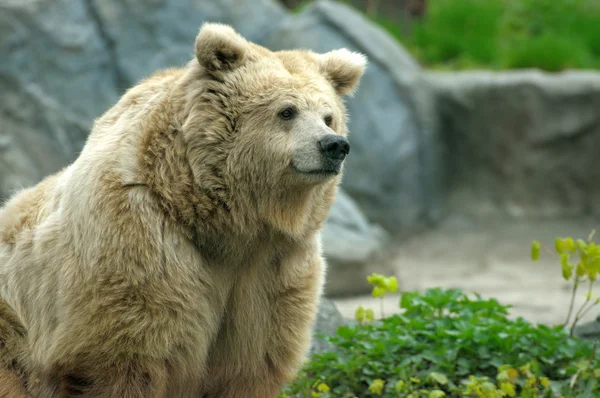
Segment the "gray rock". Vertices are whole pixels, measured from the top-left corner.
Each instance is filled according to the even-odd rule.
[[[600,315],[594,320],[577,326],[573,329],[573,335],[578,338],[582,339],[591,340],[600,340]]]
[[[286,14],[284,7],[274,0],[230,0],[210,1],[188,0],[169,1],[163,0],[88,0],[93,15],[108,44],[115,67],[118,71],[120,84],[126,86],[133,84],[159,69],[183,65],[193,58],[193,43],[202,23],[206,21],[225,23],[231,25],[249,40],[259,42],[270,34],[276,25]]]
[[[96,26],[90,18],[85,2],[81,0],[58,0],[54,1],[4,1],[0,6],[0,89],[2,93],[0,99],[0,200],[5,199],[15,189],[34,184],[43,177],[58,170],[74,159],[84,143],[93,119],[118,99],[109,56]]]
[[[314,335],[311,348],[311,354],[317,353],[321,353],[325,351],[330,351],[334,349],[333,345],[321,338],[317,336],[319,334],[331,336],[336,334],[338,327],[342,326],[346,324],[345,320],[337,309],[334,303],[330,299],[323,297],[320,302],[316,321],[313,333]]]
[[[600,72],[582,71],[553,74],[527,70],[497,73],[480,71],[456,73],[429,73],[427,79],[435,89],[443,132],[443,144],[445,148],[446,179],[458,199],[453,205],[471,212],[508,214],[514,216],[533,216],[550,217],[599,213],[597,205],[600,201],[600,168],[597,163],[600,138]]]
[[[388,237],[385,231],[377,225],[371,225],[351,198],[342,191],[338,191],[336,202],[331,211],[322,234],[323,250],[328,266],[325,289],[325,294],[331,297],[367,293],[372,289],[366,280],[366,276],[374,272],[390,274],[391,270],[385,264],[384,259],[387,252],[386,247]]]
[[[39,86],[32,83],[23,85],[0,74],[0,89],[2,93],[2,113],[0,113],[0,189],[0,200],[9,196],[13,191],[33,185],[50,173],[58,170],[75,159],[77,153],[83,145],[88,130],[88,124],[86,120],[69,112],[53,98],[44,93]]]
[[[441,200],[440,196],[437,147],[435,135],[436,129],[432,99],[425,81],[421,77],[421,69],[406,51],[390,36],[353,9],[343,4],[329,1],[316,1],[299,14],[290,16],[280,24],[265,45],[274,50],[293,48],[306,48],[321,52],[343,47],[364,53],[370,61],[357,94],[348,100],[350,137],[352,148],[346,167],[346,176],[342,187],[355,199],[369,220],[381,225],[392,233],[403,231],[421,222],[437,218]]]
[[[59,0],[19,1],[11,0],[2,2],[0,10],[0,73],[12,84],[18,84],[24,87],[33,83],[63,106],[69,112],[80,115],[91,120],[117,99],[112,71],[111,60],[106,51],[106,47],[96,26],[90,16],[84,0]]]

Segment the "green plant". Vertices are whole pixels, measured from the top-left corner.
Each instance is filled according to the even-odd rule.
[[[596,0],[428,0],[428,8],[424,18],[410,21],[398,17],[394,19],[381,13],[368,12],[370,2],[360,10],[400,41],[426,66],[444,69],[461,69],[484,68],[499,69],[536,68],[554,72],[572,68],[600,68],[600,1]],[[314,0],[304,0],[293,12],[298,12]],[[346,0],[337,0],[355,7],[358,3]]]
[[[423,22],[415,24],[412,37],[407,40],[413,48],[418,49],[422,59],[429,63],[462,62],[466,60],[480,64],[491,64],[495,60],[497,45],[497,35],[504,6],[503,0],[438,0],[432,2],[428,13]]]
[[[334,345],[335,351],[314,355],[305,366],[298,378],[283,391],[282,396],[305,397],[510,397],[550,397],[563,396],[593,397],[593,392],[600,388],[600,360],[594,354],[595,347],[590,343],[571,338],[562,327],[535,326],[520,318],[510,319],[507,314],[510,307],[502,305],[493,299],[484,299],[477,295],[470,296],[457,289],[446,290],[435,288],[422,293],[408,292],[402,294],[400,304],[402,312],[377,320],[363,320],[357,324],[340,327],[335,336],[323,337]]]
[[[587,49],[581,41],[570,38],[546,33],[538,36],[525,38],[513,38],[505,44],[499,55],[499,64],[505,69],[532,68],[542,65],[544,70],[551,72],[556,72],[571,68],[592,67],[592,60]]]
[[[378,23],[404,44],[425,65],[440,68],[465,69],[470,68],[512,69],[517,68],[538,68],[548,71],[559,71],[570,68],[600,68],[600,2],[596,0],[430,0],[428,12],[422,20],[415,22],[411,34],[404,34],[397,21],[375,19]]]
[[[380,298],[380,309],[382,318],[385,316],[383,298],[389,293],[396,293],[398,290],[398,282],[395,276],[387,277],[383,275],[374,273],[367,277],[367,281],[373,286],[372,295],[375,298]],[[373,321],[373,313],[371,309],[365,309],[360,305],[357,310],[357,320],[362,321],[360,318],[361,311],[364,311],[366,320]]]
[[[547,71],[557,71],[569,68],[587,68],[594,67],[599,53],[596,48],[600,31],[600,25],[597,21],[600,16],[600,4],[595,0],[560,0],[556,1],[538,0],[522,0],[514,2],[507,2],[498,36],[503,39],[498,48],[498,56],[503,67],[510,68],[517,68],[542,66]]]
[[[567,281],[571,281],[572,287],[572,292],[569,310],[564,323],[562,327],[570,327],[570,334],[572,337],[574,329],[583,316],[594,307],[600,304],[600,297],[595,297],[594,291],[595,283],[600,273],[600,247],[593,240],[595,233],[595,229],[588,237],[587,241],[580,239],[575,240],[571,237],[563,238],[556,238],[554,247],[556,254],[559,255],[563,278]],[[585,296],[585,300],[575,314],[571,324],[571,318],[573,314],[575,297],[579,288],[583,284],[587,285],[587,290]],[[534,262],[539,259],[542,246],[539,241],[532,241],[531,257]],[[552,250],[548,251],[552,254]],[[571,261],[575,258],[575,262]]]

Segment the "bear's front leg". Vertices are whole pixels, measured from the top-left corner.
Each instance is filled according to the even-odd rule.
[[[269,336],[269,343],[267,354],[264,359],[264,374],[256,376],[241,383],[235,382],[227,393],[219,398],[235,398],[239,397],[258,398],[277,398],[285,384],[293,380],[304,363],[311,345],[313,328],[316,317],[323,276],[324,263],[320,257],[316,256],[306,263],[293,265],[302,267],[301,272],[290,272],[290,276],[286,278],[285,272],[282,276],[280,289],[272,301],[272,326]],[[295,271],[290,267],[289,271]]]
[[[268,336],[263,357],[240,358],[230,363],[220,363],[209,376],[213,385],[205,391],[201,398],[277,398],[286,383],[294,379],[305,360],[310,347],[313,324],[315,320],[321,286],[323,262],[319,257],[299,264],[282,264],[282,272],[272,295],[269,299],[270,322],[265,331]],[[253,344],[250,339],[246,344]]]
[[[21,361],[23,354],[22,350],[26,343],[26,330],[15,313],[5,301],[0,299],[0,397],[12,397],[19,398],[28,396],[23,386],[22,376]]]
[[[311,345],[313,329],[317,314],[324,276],[324,262],[320,256],[314,255],[308,263],[302,264],[302,272],[292,272],[293,276],[287,279],[282,278],[282,290],[273,301],[273,328],[270,335],[270,347],[267,358],[268,365],[274,377],[281,386],[295,377],[305,361]]]

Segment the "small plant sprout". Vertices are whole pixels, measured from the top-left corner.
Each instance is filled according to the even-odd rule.
[[[380,298],[380,305],[381,317],[384,318],[384,309],[383,298],[389,293],[396,293],[398,290],[398,283],[396,277],[392,276],[386,277],[380,274],[374,273],[367,277],[367,281],[373,286],[372,295],[375,298]]]
[[[571,237],[561,238],[556,238],[555,243],[555,253],[559,258],[563,278],[567,281],[571,281],[572,285],[572,293],[568,312],[563,327],[569,327],[571,337],[577,324],[594,306],[600,305],[600,298],[596,297],[594,293],[595,282],[600,272],[600,247],[593,240],[595,233],[594,229],[588,237],[587,241],[580,239],[575,240]],[[573,317],[575,297],[581,284],[585,284],[587,288],[584,301]],[[533,241],[531,247],[531,257],[534,262],[539,259],[542,246],[539,241]]]
[[[355,312],[355,318],[360,324],[371,322],[374,320],[374,314],[373,310],[369,308],[367,309],[366,309],[362,306],[358,306]]]

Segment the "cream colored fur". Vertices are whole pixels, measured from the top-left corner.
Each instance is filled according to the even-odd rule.
[[[355,91],[366,64],[363,56],[344,50],[323,54],[301,51],[273,52],[245,40],[227,25],[204,24],[195,43],[196,59],[181,69],[160,71],[131,89],[95,123],[83,151],[74,163],[39,183],[14,195],[0,211],[0,390],[5,396],[64,397],[178,397],[275,398],[283,384],[295,376],[308,350],[325,271],[319,234],[335,196],[340,175],[320,179],[298,174],[290,166],[296,158],[314,165],[313,142],[323,131],[346,136],[346,113],[341,97]],[[277,118],[281,107],[291,103],[298,109],[298,119],[290,124]],[[324,114],[333,116],[330,128],[322,122]]]

